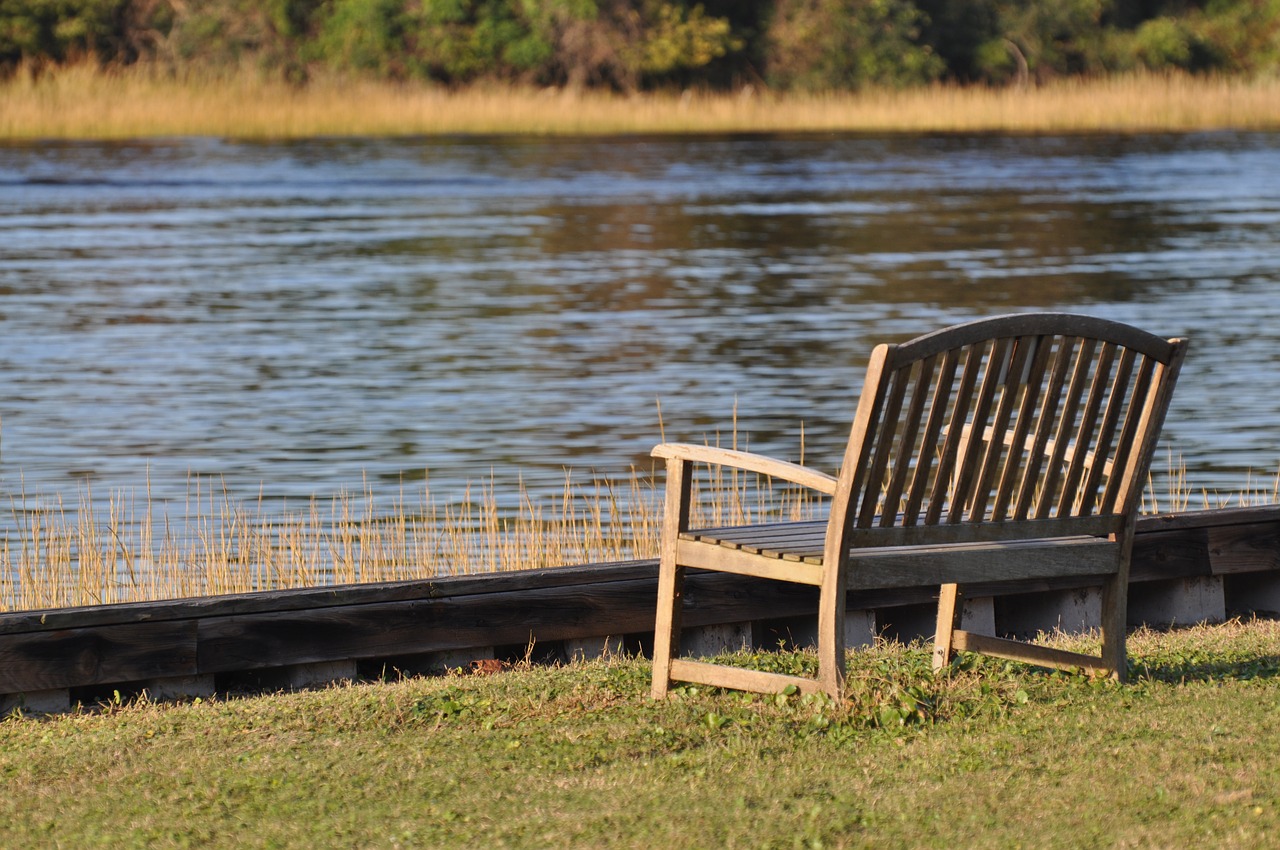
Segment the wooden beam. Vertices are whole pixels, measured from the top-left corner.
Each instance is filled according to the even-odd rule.
[[[168,623],[120,625],[35,632],[0,636],[0,694],[181,676],[196,675],[196,621],[177,621]]]
[[[953,648],[958,651],[971,651],[1005,659],[1057,669],[1070,670],[1081,669],[1101,671],[1107,670],[1101,658],[1054,649],[1036,644],[999,638],[957,630],[953,638]]]

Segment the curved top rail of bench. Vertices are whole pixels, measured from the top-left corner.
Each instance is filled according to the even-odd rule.
[[[1036,313],[1012,314],[982,319],[954,326],[921,336],[896,346],[886,346],[892,355],[887,367],[893,369],[907,363],[990,339],[1042,335],[1053,335],[1094,339],[1122,346],[1168,365],[1185,341],[1177,338],[1167,339],[1123,323],[1081,314],[1040,312]]]

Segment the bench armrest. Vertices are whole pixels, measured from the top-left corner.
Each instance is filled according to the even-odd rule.
[[[671,459],[676,458],[688,461],[727,466],[798,484],[828,495],[835,493],[837,479],[827,474],[792,463],[753,453],[715,447],[680,443],[666,443],[656,446],[651,453],[653,457]]]

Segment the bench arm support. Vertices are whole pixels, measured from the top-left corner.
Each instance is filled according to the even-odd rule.
[[[715,447],[680,443],[664,443],[654,448],[651,453],[653,457],[727,466],[804,486],[830,496],[836,492],[836,477],[796,464],[753,453]]]

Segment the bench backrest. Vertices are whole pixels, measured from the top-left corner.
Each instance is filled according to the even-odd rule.
[[[1115,533],[1136,514],[1158,437],[1186,349],[1185,339],[1164,339],[1121,323],[1070,314],[1039,313],[998,317],[960,325],[901,344],[878,346],[872,354],[833,504],[828,546],[843,552],[849,547]]]

